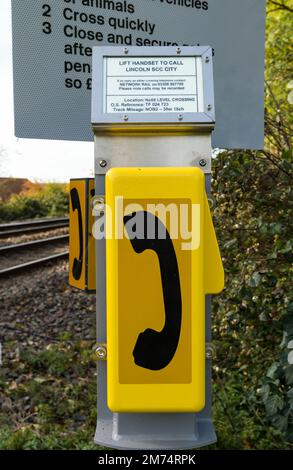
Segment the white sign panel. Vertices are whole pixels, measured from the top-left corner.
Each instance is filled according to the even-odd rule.
[[[209,46],[213,48],[216,123],[213,135],[213,146],[223,148],[261,148],[263,144],[264,126],[264,64],[265,0],[62,0],[12,0],[13,59],[14,77],[15,133],[17,137],[47,139],[80,140],[94,140],[91,125],[92,46]],[[194,77],[184,83],[187,93],[193,87]],[[194,106],[190,102],[178,107]]]
[[[201,60],[194,57],[171,58],[165,57],[134,57],[130,58],[105,58],[104,69],[105,73],[104,82],[104,113],[158,113],[203,112],[203,86],[200,73],[196,70],[201,69]]]

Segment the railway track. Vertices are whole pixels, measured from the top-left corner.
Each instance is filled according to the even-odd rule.
[[[32,241],[28,242],[9,245],[1,247],[0,245],[0,256],[3,254],[15,252],[21,250],[29,249],[30,250],[36,248],[36,247],[45,245],[49,243],[53,244],[54,243],[62,241],[69,240],[69,235],[63,235],[59,236],[37,240]]]
[[[27,221],[23,221],[4,224],[0,224],[0,239],[21,235],[39,232],[61,228],[69,226],[69,218],[50,218],[48,219],[39,219]]]
[[[47,264],[49,262],[55,261],[61,259],[68,258],[69,252],[70,251],[65,251],[60,253],[59,253],[49,256],[37,259],[17,265],[13,266],[0,270],[0,277],[9,275],[17,273],[28,270],[32,268]]]
[[[36,239],[18,243],[10,244],[0,245],[0,277],[3,277],[32,269],[57,260],[67,258],[69,253],[68,248],[69,235],[63,233],[62,235],[52,236],[45,238]],[[68,226],[68,218],[60,218],[56,219],[40,219],[32,221],[27,221],[0,225],[0,238],[18,237],[20,235],[37,232],[50,232],[52,230],[60,229]]]

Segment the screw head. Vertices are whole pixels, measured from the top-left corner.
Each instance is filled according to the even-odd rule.
[[[181,53],[181,49],[179,46],[176,50],[177,54],[180,54]]]
[[[206,354],[206,358],[208,359],[212,359],[213,357],[213,353],[211,349],[207,349]]]
[[[105,201],[103,197],[99,197],[95,196],[91,201],[91,205],[93,210],[93,215],[98,216],[104,215],[105,211]]]
[[[207,165],[207,161],[205,159],[201,159],[199,162],[199,164],[201,167],[205,167]]]
[[[99,164],[101,168],[105,168],[107,165],[107,161],[105,160],[101,160],[99,163]]]
[[[207,105],[207,110],[210,111],[212,110],[212,105],[210,104]]]
[[[101,360],[105,360],[107,356],[107,351],[105,346],[98,346],[95,350],[95,354],[97,358],[97,359]]]
[[[206,358],[210,360],[215,358],[216,356],[216,349],[214,345],[212,344],[206,344]]]
[[[208,63],[209,63],[210,59],[207,55],[205,58],[205,62]]]
[[[129,50],[128,48],[124,48],[124,53],[127,54],[128,54]]]
[[[178,115],[178,120],[181,121],[183,120],[183,115],[181,114]]]
[[[209,208],[210,207],[212,209],[214,207],[215,203],[214,199],[212,197],[208,197]]]
[[[96,204],[104,204],[105,202],[105,201],[104,197],[100,196],[95,196],[91,199],[91,203],[90,201],[92,207],[95,207]]]
[[[123,118],[124,121],[127,122],[129,118],[128,115],[124,115]]]

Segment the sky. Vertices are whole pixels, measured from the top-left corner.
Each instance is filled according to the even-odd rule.
[[[11,0],[0,0],[0,7],[0,177],[6,176],[13,177],[27,178],[33,181],[45,181],[66,182],[71,178],[92,176],[94,163],[94,143],[23,139],[19,139],[14,136],[13,84],[12,63],[11,4]]]

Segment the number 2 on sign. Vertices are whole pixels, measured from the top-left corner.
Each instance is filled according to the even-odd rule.
[[[48,18],[48,20],[44,21],[42,25],[42,29],[43,33],[47,34],[51,34],[52,32],[52,27],[51,23],[49,19],[52,17],[51,12],[51,6],[48,4],[43,4],[42,8],[43,12],[42,15],[44,18]]]

